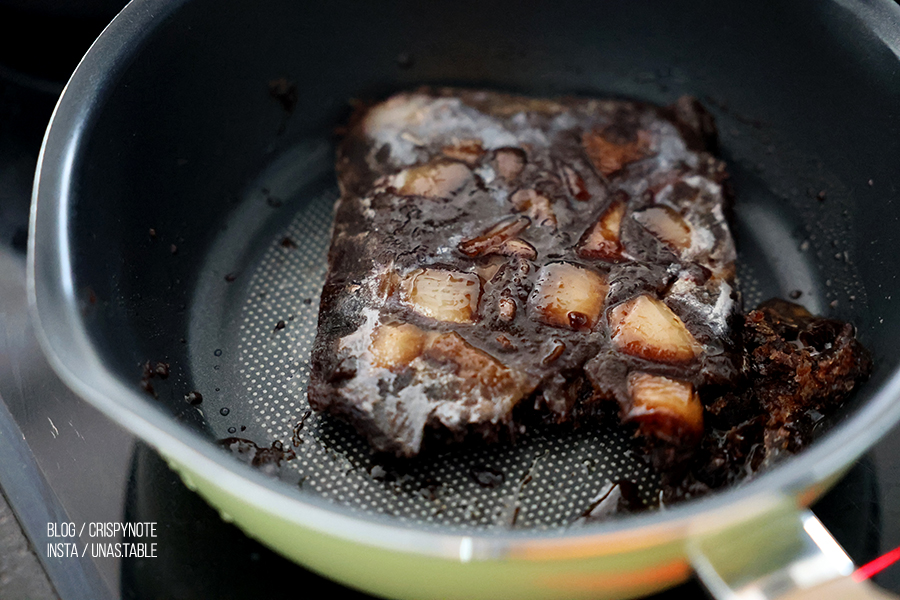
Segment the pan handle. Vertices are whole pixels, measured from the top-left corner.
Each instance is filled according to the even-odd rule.
[[[857,581],[851,576],[855,568],[850,558],[815,515],[811,511],[787,507],[780,511],[746,521],[738,526],[710,534],[693,537],[687,548],[696,573],[716,600],[820,600],[826,598],[839,598],[843,600],[896,600],[900,597],[885,591],[868,581]]]

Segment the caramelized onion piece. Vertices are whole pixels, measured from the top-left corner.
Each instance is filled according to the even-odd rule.
[[[500,270],[504,263],[503,259],[499,259],[492,260],[486,264],[476,264],[474,267],[475,272],[477,273],[483,282],[488,282],[492,280]]]
[[[508,352],[513,352],[517,350],[517,347],[509,337],[504,334],[498,334],[495,338],[500,345],[503,351]]]
[[[542,226],[548,227],[555,230],[558,224],[556,216],[552,208],[550,199],[544,195],[532,189],[521,189],[510,195],[510,201],[518,212],[525,213],[535,222]]]
[[[590,200],[591,196],[583,179],[575,170],[568,166],[563,165],[561,169],[566,186],[571,196],[577,200],[582,202]]]
[[[453,371],[463,382],[461,392],[467,392],[477,390],[486,398],[520,398],[526,391],[519,376],[495,358],[485,352],[474,347],[467,342],[456,332],[448,332],[434,337],[423,353],[425,358],[438,363],[451,365]]]
[[[500,319],[505,322],[510,322],[515,318],[517,307],[515,300],[508,297],[501,297],[498,302],[499,316]]]
[[[461,242],[458,246],[459,251],[470,258],[492,254],[496,254],[501,245],[508,240],[515,238],[527,228],[531,222],[527,217],[519,216],[502,220],[476,237]]]
[[[548,353],[543,357],[541,361],[543,365],[549,365],[556,361],[562,355],[566,348],[565,343],[557,339],[552,339]]]
[[[502,243],[498,250],[498,254],[532,260],[536,259],[537,253],[534,247],[526,241],[519,239],[511,239]]]

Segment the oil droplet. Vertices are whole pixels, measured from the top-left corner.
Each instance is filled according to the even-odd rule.
[[[222,407],[224,408],[220,409],[220,413],[222,416],[226,416],[230,413],[230,409],[226,407]]]
[[[222,350],[220,349],[216,349],[214,352],[214,356],[218,357],[222,355]]]
[[[237,429],[234,427],[229,427],[227,431],[228,431],[228,433],[232,434],[236,433]]]

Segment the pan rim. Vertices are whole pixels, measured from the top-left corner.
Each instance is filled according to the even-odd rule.
[[[806,505],[825,489],[825,484],[864,453],[900,419],[900,372],[894,372],[863,406],[807,450],[743,485],[667,509],[572,529],[445,532],[426,530],[385,517],[356,513],[321,499],[307,496],[287,483],[268,477],[232,458],[209,440],[173,420],[105,368],[88,335],[74,293],[70,265],[68,215],[72,170],[88,118],[112,80],[130,61],[140,47],[139,42],[190,0],[132,0],[95,41],[64,88],[46,130],[35,173],[28,246],[27,283],[30,310],[40,344],[56,373],[77,394],[191,474],[200,474],[222,490],[261,512],[320,533],[383,549],[460,561],[463,545],[473,561],[525,556],[525,550],[540,548],[567,558],[575,551],[598,556],[622,551],[617,544],[627,537],[629,548],[651,547],[695,532],[734,524],[786,501]],[[854,0],[835,0],[868,27],[900,58],[900,6],[884,0],[875,5]]]

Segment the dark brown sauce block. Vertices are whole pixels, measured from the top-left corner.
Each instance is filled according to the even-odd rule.
[[[710,385],[729,385],[740,373],[734,326],[740,311],[734,284],[735,249],[725,218],[728,200],[725,165],[709,153],[706,143],[715,139],[710,117],[690,98],[665,109],[636,102],[574,98],[538,99],[471,90],[426,89],[397,95],[354,115],[338,150],[337,167],[340,189],[308,391],[312,408],[349,420],[376,450],[412,457],[431,439],[507,438],[515,408],[533,407],[558,422],[576,422],[594,414],[598,402],[616,401],[623,421],[638,424],[640,434],[680,447],[693,448],[704,428],[701,401]]]

